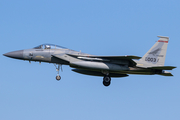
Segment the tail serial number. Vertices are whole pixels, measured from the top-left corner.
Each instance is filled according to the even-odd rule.
[[[158,62],[159,58],[158,60],[155,58],[147,57],[146,56],[145,61],[154,62]]]

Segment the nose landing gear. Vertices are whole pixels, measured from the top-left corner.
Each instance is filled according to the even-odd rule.
[[[61,67],[61,72],[62,70],[62,65],[60,64],[55,65],[57,64],[54,64],[54,65],[56,68],[57,74],[56,79],[58,82],[61,78],[61,76],[59,74],[59,70]]]
[[[56,77],[56,81],[57,79],[59,81],[61,78],[60,74],[59,76],[58,74]]]

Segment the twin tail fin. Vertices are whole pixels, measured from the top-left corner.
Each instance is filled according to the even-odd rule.
[[[164,66],[166,54],[168,44],[169,40],[169,37],[159,36],[158,37],[160,38],[152,47],[138,62],[137,66],[142,67],[147,67],[145,68],[149,67],[162,66]]]

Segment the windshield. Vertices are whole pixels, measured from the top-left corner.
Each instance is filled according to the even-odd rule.
[[[35,49],[67,49],[67,48],[60,46],[52,44],[43,44],[41,45],[40,45],[36,47],[33,48]]]

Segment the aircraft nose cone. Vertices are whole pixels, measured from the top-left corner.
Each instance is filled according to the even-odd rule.
[[[23,59],[23,50],[21,50],[17,51],[9,52],[2,55],[12,58],[21,59]]]

